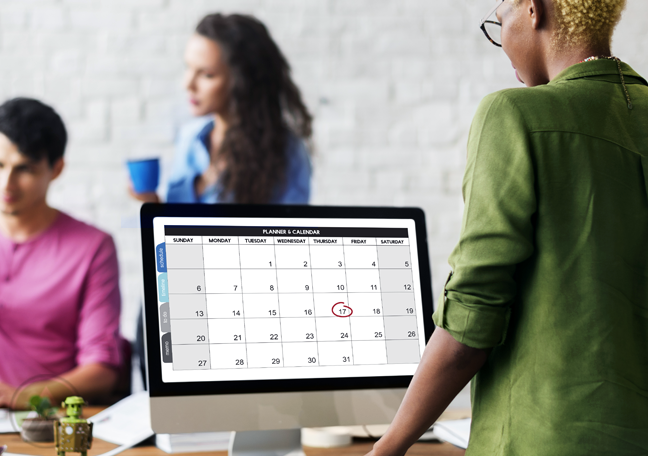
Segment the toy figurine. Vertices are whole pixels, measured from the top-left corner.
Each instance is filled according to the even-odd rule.
[[[66,399],[61,406],[66,408],[67,417],[63,418],[58,422],[54,424],[54,428],[55,444],[58,456],[65,456],[65,452],[79,452],[83,456],[87,456],[87,450],[91,449],[92,441],[92,430],[93,424],[84,419],[80,418],[84,402],[83,398],[76,396],[66,397]]]

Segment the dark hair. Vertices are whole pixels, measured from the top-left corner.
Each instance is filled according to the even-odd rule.
[[[308,141],[312,134],[312,117],[303,102],[299,90],[291,78],[289,64],[263,24],[252,16],[234,14],[230,15],[212,14],[202,18],[196,29],[196,33],[214,41],[221,47],[230,72],[229,112],[230,124],[220,149],[225,165],[225,170],[219,179],[226,195],[230,195],[237,203],[268,203],[274,194],[285,187],[287,161],[286,150],[291,132]]]
[[[49,106],[37,100],[28,98],[13,98],[0,105],[0,133],[4,134],[11,142],[15,144],[22,154],[33,160],[38,161],[46,157],[50,166],[63,156],[67,141],[67,133],[61,117]]]

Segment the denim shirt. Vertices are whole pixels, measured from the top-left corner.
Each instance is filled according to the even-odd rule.
[[[194,184],[196,177],[202,174],[210,164],[209,143],[209,136],[214,127],[214,119],[210,117],[201,117],[187,124],[181,129],[176,146],[176,152],[173,164],[172,173],[167,184],[166,203],[224,203],[233,202],[233,197],[224,195],[222,187],[217,183],[209,187],[200,195],[196,194]],[[288,143],[286,151],[288,158],[285,186],[282,191],[277,190],[269,202],[272,204],[307,204],[310,197],[310,183],[312,170],[309,155],[306,147],[302,140],[291,134]]]

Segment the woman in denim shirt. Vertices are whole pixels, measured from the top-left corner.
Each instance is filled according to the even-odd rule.
[[[192,113],[199,118],[190,122],[181,129],[177,143],[177,149],[166,193],[166,201],[170,203],[209,203],[304,204],[309,201],[311,170],[310,153],[307,145],[310,140],[312,118],[302,100],[299,90],[292,80],[288,63],[263,24],[251,16],[211,14],[202,19],[188,43],[185,53],[186,68],[185,81]],[[138,200],[159,202],[160,198],[155,193],[133,194]]]
[[[302,100],[299,90],[291,79],[289,65],[263,24],[251,16],[211,14],[202,19],[188,43],[185,54],[186,65],[185,86],[188,92],[192,114],[198,117],[184,126],[179,134],[174,162],[166,193],[166,203],[208,203],[307,204],[310,197],[311,161],[307,145],[310,141],[312,118]],[[140,312],[135,346],[140,359],[144,360],[143,321]],[[131,188],[131,195],[140,201],[161,202],[156,192],[135,194]],[[145,385],[146,379],[142,363],[141,370]]]

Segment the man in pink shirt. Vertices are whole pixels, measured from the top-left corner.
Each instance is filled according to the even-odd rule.
[[[59,176],[64,166],[63,155],[67,139],[66,131],[62,121],[52,108],[32,99],[17,98],[0,105],[0,406],[23,408],[31,394],[48,394],[56,403],[71,393],[90,398],[110,393],[115,384],[120,363],[119,335],[120,297],[118,285],[118,267],[115,248],[110,236],[49,206],[46,199],[49,184]]]

